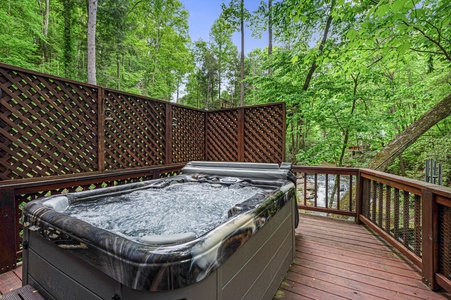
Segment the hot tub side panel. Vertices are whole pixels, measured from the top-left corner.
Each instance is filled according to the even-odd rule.
[[[286,205],[259,231],[253,236],[251,240],[240,248],[236,255],[231,256],[227,262],[218,269],[218,300],[237,299],[272,299],[293,260],[295,248],[294,241],[295,234],[293,208],[295,201],[292,200]]]
[[[231,256],[217,269],[205,278],[210,282],[214,282],[214,285],[203,285],[204,280],[191,286],[196,289],[188,291],[184,288],[172,291],[180,298],[165,298],[165,292],[159,293],[152,293],[152,297],[159,296],[156,298],[149,298],[149,293],[122,286],[122,299],[134,299],[138,300],[155,299],[215,299],[219,300],[240,299],[254,300],[259,299],[272,299],[293,260],[295,248],[295,231],[294,227],[295,219],[293,212],[295,203],[295,199],[291,193],[292,198],[284,207],[275,214],[269,222]],[[210,297],[203,297],[196,293],[201,290],[209,293]]]

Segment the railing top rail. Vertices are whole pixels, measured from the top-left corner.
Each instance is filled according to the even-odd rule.
[[[59,185],[69,183],[77,183],[84,181],[97,180],[103,178],[105,179],[117,177],[126,177],[131,175],[149,173],[156,171],[168,171],[180,169],[186,164],[184,163],[177,163],[179,164],[161,165],[152,167],[148,167],[117,170],[111,171],[82,173],[43,177],[38,177],[15,180],[0,181],[0,188],[8,189],[11,188],[16,190],[20,193],[21,191],[40,190],[42,186],[55,185]]]
[[[385,183],[400,189],[405,189],[420,195],[422,190],[427,190],[446,198],[451,199],[451,188],[446,187],[418,180],[382,172],[369,169],[359,169],[360,174],[362,177]]]
[[[293,165],[292,168],[293,172],[317,173],[322,174],[330,174],[351,175],[357,175],[360,169],[356,168],[335,167],[323,166],[309,166]]]
[[[203,109],[200,109],[176,103],[173,103],[168,101],[157,99],[150,97],[142,95],[135,94],[128,92],[111,88],[103,88],[105,92],[117,93],[123,95],[129,96],[135,98],[141,99],[145,101],[150,101],[160,103],[168,104],[177,107],[191,110],[206,113],[204,112],[209,112]]]
[[[23,68],[3,63],[0,62],[0,68],[10,69],[16,71],[30,74],[36,76],[43,76],[52,79],[62,81],[69,83],[86,86],[86,87],[90,87],[94,89],[97,89],[101,86],[91,84],[84,82],[74,80],[57,76],[41,72]]]
[[[249,109],[267,107],[271,106],[280,105],[284,106],[287,104],[284,102],[273,102],[275,103],[270,103],[255,105],[242,106],[238,107],[230,108],[225,108],[219,109],[209,110],[206,112],[216,112],[231,111],[239,109]]]

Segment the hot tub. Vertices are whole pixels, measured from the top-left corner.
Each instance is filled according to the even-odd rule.
[[[182,170],[182,174],[172,177],[38,199],[25,205],[23,213],[24,235],[23,250],[23,285],[30,284],[37,289],[48,299],[272,299],[294,256],[294,230],[297,225],[298,217],[295,195],[295,180],[290,164],[230,163],[220,162],[190,162]]]

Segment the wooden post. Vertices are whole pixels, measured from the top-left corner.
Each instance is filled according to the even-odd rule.
[[[360,217],[362,213],[363,197],[364,193],[363,192],[364,183],[364,179],[361,175],[361,173],[359,169],[357,176],[356,185],[357,183],[356,193],[355,198],[356,196],[356,212],[355,223],[357,224],[361,224]]]
[[[282,137],[282,150],[281,148],[282,154],[281,152],[282,157],[282,161],[283,163],[286,159],[286,125],[286,104],[284,101],[282,104],[282,124],[283,128]]]
[[[15,201],[15,193],[13,188],[0,188],[0,259],[0,273],[4,273],[13,269],[16,267],[16,250],[18,232],[16,216],[17,215]]]
[[[244,108],[239,108],[238,111],[238,161],[243,163],[244,159],[244,132],[245,128],[244,124],[245,120],[245,113]]]
[[[438,271],[438,207],[433,194],[430,190],[422,190],[422,263],[422,281],[432,290],[438,290],[438,285],[435,280],[435,275]]]
[[[208,123],[209,113],[208,111],[204,111],[204,160],[206,161],[210,160],[208,156],[208,152],[207,148],[208,144],[208,132],[209,128]]]
[[[166,161],[165,159],[165,164],[172,164],[172,148],[173,150],[172,143],[172,126],[173,110],[172,112],[173,107],[170,103],[166,103],[166,109],[165,121],[166,125],[165,130],[165,142],[166,150],[165,155]]]
[[[97,152],[98,158],[98,169],[101,173],[105,171],[105,129],[104,131],[105,125],[105,98],[104,89],[100,87],[98,89],[98,113],[97,111],[98,117],[98,154]]]

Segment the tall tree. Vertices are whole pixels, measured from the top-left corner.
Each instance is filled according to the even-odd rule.
[[[272,53],[273,42],[272,25],[272,0],[268,0],[268,55],[271,55]]]
[[[96,38],[97,16],[97,12],[98,0],[89,0],[88,7],[88,27],[87,34],[88,56],[88,83],[92,84],[96,84]]]
[[[112,65],[115,65],[116,76],[114,81],[117,89],[121,89],[121,75],[122,59],[127,50],[126,44],[127,36],[127,31],[131,26],[131,21],[128,15],[132,9],[131,4],[129,0],[103,0],[98,9],[98,27],[103,28],[97,35],[98,39],[97,46],[98,51],[101,55],[100,60],[103,68],[112,69]]]
[[[240,81],[241,79],[240,86],[240,106],[244,106],[244,55],[244,4],[244,0],[241,0],[240,5],[240,22],[241,42],[240,65]]]
[[[244,47],[245,35],[244,30],[245,20],[249,18],[249,12],[245,8],[244,4],[244,0],[231,0],[227,6],[223,4],[222,7],[224,16],[227,21],[235,29],[240,32],[240,45],[241,43],[240,52],[240,106],[244,106],[244,59],[245,61]]]
[[[145,47],[145,53],[144,62],[145,74],[141,84],[143,85],[145,94],[169,100],[176,89],[177,85],[180,80],[180,72],[186,72],[186,66],[190,64],[189,60],[191,59],[188,46],[189,41],[188,30],[188,13],[183,7],[180,1],[176,0],[155,0],[148,0],[139,2],[139,8],[132,14],[140,21],[137,25],[136,29],[137,33],[140,37],[144,37]]]
[[[318,55],[321,55],[324,50],[325,45],[329,34],[330,29],[332,25],[334,6],[335,8],[335,0],[331,0],[331,2],[328,15],[324,29],[323,35],[318,47]],[[306,91],[307,90],[309,86],[314,73],[318,66],[317,65],[317,60],[318,59],[314,58],[312,63],[306,76],[302,90]]]
[[[225,69],[228,64],[233,58],[230,58],[231,51],[234,46],[232,40],[232,31],[230,27],[221,16],[218,20],[215,21],[210,32],[210,37],[212,50],[217,60],[218,68],[218,101],[221,97],[222,86]]]
[[[63,4],[63,17],[64,21],[63,38],[63,57],[64,73],[64,77],[70,78],[75,74],[72,74],[73,70],[73,58],[74,60],[73,53],[73,35],[72,31],[73,21],[72,17],[73,9],[73,0],[62,0]]]
[[[43,54],[43,58],[44,62],[48,62],[50,59],[48,43],[49,26],[50,14],[50,0],[38,0],[39,6],[41,13],[43,21],[42,32],[43,38],[41,41],[41,46]]]

